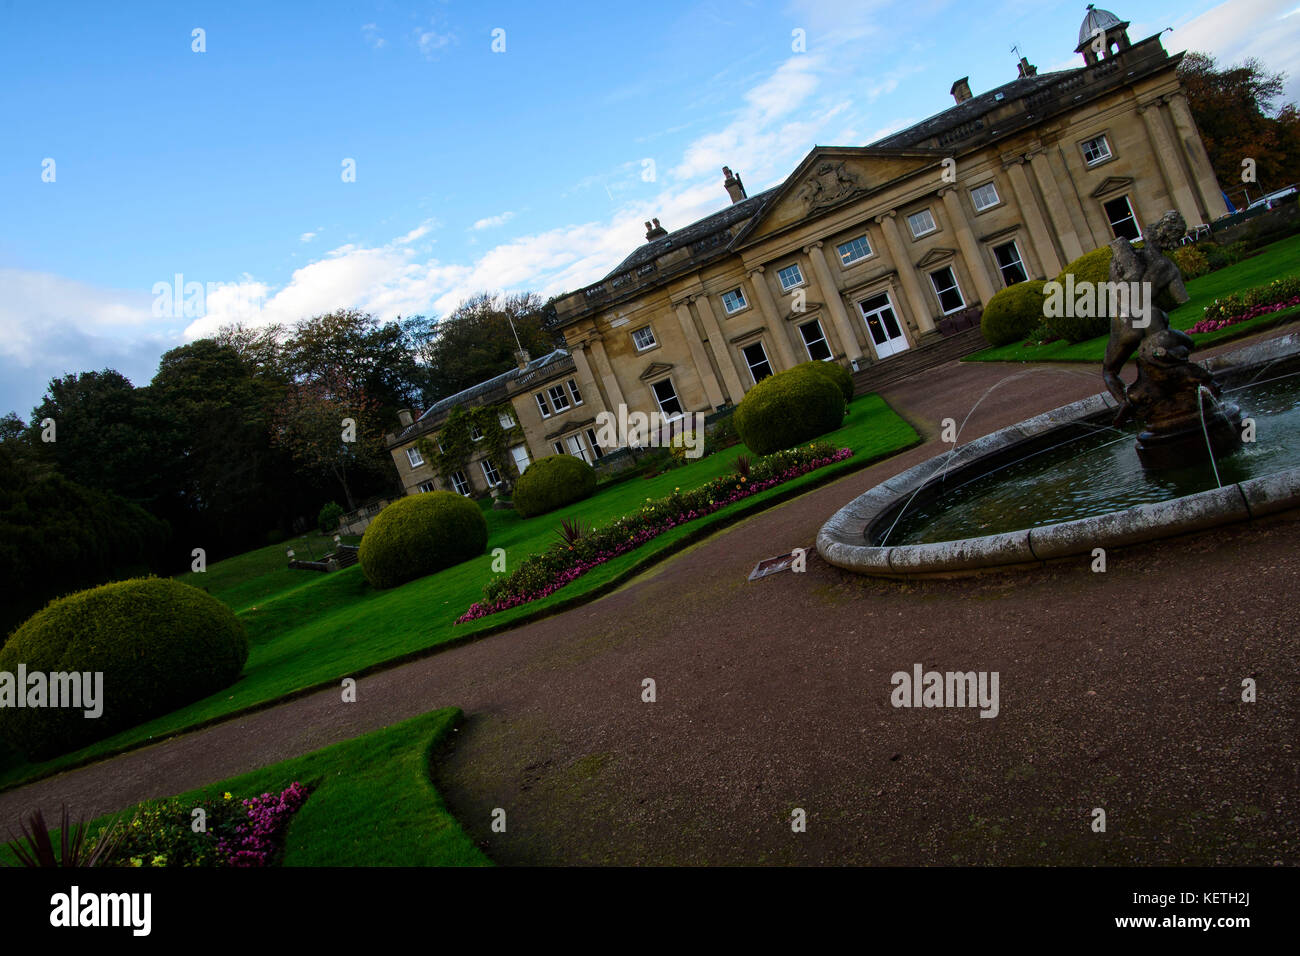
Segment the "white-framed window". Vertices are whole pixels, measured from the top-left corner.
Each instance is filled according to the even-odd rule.
[[[543,418],[550,418],[552,413],[544,393],[539,392],[534,395]]]
[[[515,426],[515,422],[513,416],[507,411],[499,411],[499,422],[500,426],[503,430],[507,430]]]
[[[455,492],[467,497],[471,494],[471,487],[467,477],[462,471],[456,471],[451,475],[451,479]]]
[[[557,455],[561,455],[566,454],[565,448],[562,443],[557,441],[553,445],[554,450]]]
[[[1028,276],[1018,249],[1017,242],[1013,241],[994,247],[993,252],[1005,285],[1010,286],[1027,280]]]
[[[1124,195],[1108,201],[1102,204],[1113,234],[1117,238],[1126,238],[1131,241],[1135,241],[1141,238],[1141,228],[1128,197]]]
[[[590,462],[591,458],[582,433],[576,433],[565,437],[565,443],[569,454],[584,461]]]
[[[574,406],[583,405],[583,400],[575,379],[570,379],[567,384],[571,399]]]
[[[736,288],[725,293],[720,297],[726,314],[733,314],[740,311],[746,307],[747,303],[743,292],[740,288]]]
[[[652,391],[662,414],[671,418],[679,416],[684,413],[671,379],[663,379],[651,385]]]
[[[595,429],[589,428],[585,431],[594,459],[604,458],[604,452],[597,439],[597,435]]]
[[[547,389],[547,397],[556,413],[562,412],[566,410],[570,407],[570,401],[563,384],[558,384]]]
[[[435,489],[435,485],[433,481],[426,481],[419,484],[418,489],[419,492],[424,493],[433,492]]]
[[[513,446],[510,450],[517,471],[521,476],[531,463],[527,448],[524,444]]]
[[[928,208],[912,214],[907,217],[909,228],[914,238],[919,238],[935,231],[937,227],[931,212]]]
[[[788,292],[803,285],[805,281],[798,263],[793,263],[777,271],[778,279],[783,290]]]
[[[930,279],[943,314],[949,314],[965,307],[964,298],[958,285],[953,269],[949,265],[930,273]]]
[[[482,439],[483,435],[481,430],[477,425],[471,424],[470,427],[470,436],[472,441],[478,441]]]
[[[976,212],[982,212],[999,204],[1000,200],[995,183],[991,181],[971,190],[971,198]]]
[[[425,464],[423,457],[419,449],[415,447],[405,449],[409,464],[413,468],[419,467]]]
[[[445,454],[445,450],[440,440],[440,437],[435,437],[435,443],[437,446],[440,454]]]
[[[843,265],[848,266],[868,257],[873,253],[867,238],[864,234],[837,246],[837,252]]]
[[[761,342],[756,342],[741,349],[742,354],[750,370],[752,379],[756,383],[774,373],[772,369],[764,348]]]
[[[651,326],[645,326],[632,332],[632,337],[633,343],[637,351],[644,351],[655,347],[657,343],[653,332]]]
[[[501,483],[501,477],[499,471],[489,459],[483,459],[481,462],[482,471],[489,487],[495,487]]]
[[[1112,153],[1107,138],[1104,134],[1084,141],[1080,145],[1086,165],[1093,166],[1112,158]]]
[[[832,359],[832,353],[819,321],[815,319],[798,327],[799,331],[810,359],[819,361]]]

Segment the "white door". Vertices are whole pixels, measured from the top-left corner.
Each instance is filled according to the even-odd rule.
[[[898,321],[887,293],[881,293],[858,303],[878,358],[885,358],[908,349],[909,345]]]

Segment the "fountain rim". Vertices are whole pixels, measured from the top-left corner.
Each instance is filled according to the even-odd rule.
[[[1117,404],[1108,393],[1102,392],[1017,423],[918,464],[873,487],[837,511],[820,529],[815,543],[819,554],[830,564],[867,576],[895,578],[936,576],[949,577],[998,570],[1043,566],[1047,561],[1091,553],[1096,548],[1115,548],[1204,530],[1300,508],[1300,468],[1292,468],[1206,491],[1093,516],[992,535],[921,544],[873,546],[867,543],[870,529],[940,473],[969,468],[1019,445],[1112,413]],[[1213,371],[1243,373],[1263,364],[1300,355],[1300,333],[1292,333],[1216,357],[1203,363]]]

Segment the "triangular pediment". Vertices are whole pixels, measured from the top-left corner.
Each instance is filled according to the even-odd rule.
[[[868,147],[818,147],[814,148],[738,234],[732,248],[749,245],[782,232],[922,172],[939,167],[949,152],[930,149],[888,149]]]
[[[957,254],[955,250],[947,248],[935,248],[931,250],[916,263],[917,267],[923,269],[952,259]]]
[[[647,381],[670,372],[673,366],[669,363],[655,362],[649,365],[639,376],[640,380]]]
[[[1132,177],[1121,177],[1109,176],[1091,192],[1091,198],[1098,198],[1106,194],[1128,188],[1132,185],[1133,181]]]

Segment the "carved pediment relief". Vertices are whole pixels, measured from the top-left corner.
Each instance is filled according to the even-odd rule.
[[[653,362],[641,374],[639,377],[641,381],[648,381],[662,376],[670,372],[673,366],[669,363],[659,362]]]
[[[1129,187],[1134,183],[1132,177],[1121,177],[1109,176],[1091,192],[1091,198],[1099,198],[1104,195],[1125,189]]]
[[[942,263],[951,259],[955,256],[956,251],[948,248],[936,248],[931,250],[916,263],[917,268],[922,269]]]
[[[842,160],[827,159],[815,164],[799,186],[795,194],[797,199],[804,204],[810,213],[835,204],[865,190],[865,186],[859,173]]]

